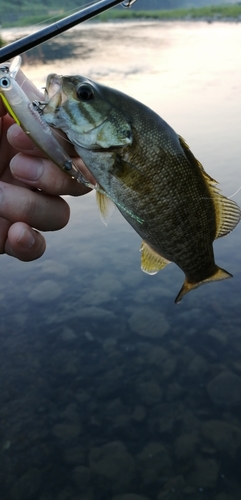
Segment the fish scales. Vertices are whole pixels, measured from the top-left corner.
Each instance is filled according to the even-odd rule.
[[[108,198],[112,199],[124,217],[143,239],[142,250],[142,269],[152,275],[170,262],[176,263],[185,273],[184,284],[176,300],[177,302],[189,291],[203,283],[227,278],[232,275],[215,265],[213,246],[214,239],[231,231],[240,220],[240,210],[237,204],[220,194],[213,179],[207,175],[202,166],[196,159],[183,139],[159,116],[143,104],[117,90],[111,89],[80,76],[65,76],[49,75],[46,86],[48,102],[43,111],[43,118],[51,125],[64,131],[98,183],[99,201],[106,194]]]

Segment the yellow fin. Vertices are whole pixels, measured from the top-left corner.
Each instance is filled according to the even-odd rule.
[[[101,214],[101,218],[105,225],[106,225],[112,214],[115,209],[115,206],[111,199],[106,195],[104,193],[101,188],[101,191],[96,190],[96,200]]]
[[[142,252],[141,261],[141,267],[142,271],[148,274],[153,275],[155,274],[166,266],[166,265],[170,263],[170,261],[169,261],[160,255],[156,252],[144,241],[143,240],[140,250]]]
[[[216,266],[216,269],[213,275],[208,278],[196,283],[189,282],[187,278],[185,278],[184,283],[180,291],[175,300],[175,304],[181,301],[184,295],[203,284],[215,281],[226,279],[233,277],[232,274],[229,273],[223,269]]]
[[[234,229],[239,222],[241,217],[241,211],[239,206],[233,201],[222,195],[217,187],[217,181],[216,181],[206,173],[202,165],[195,157],[189,148],[189,147],[183,138],[179,135],[179,140],[186,157],[191,164],[199,167],[206,182],[208,188],[210,192],[210,197],[214,203],[215,209],[216,228],[216,232],[215,239],[223,236],[227,234]]]
[[[193,154],[185,140],[185,139],[180,136],[178,136],[179,138],[180,144],[184,152],[186,157],[190,164],[194,166],[198,166],[199,168],[202,172],[202,174],[208,183],[209,184],[213,185],[212,186],[217,184],[217,181],[207,174],[207,173],[204,169],[203,165],[197,159]]]
[[[216,232],[215,239],[226,235],[232,231],[236,226],[239,222],[241,217],[241,212],[240,208],[237,203],[231,200],[220,194],[218,188],[213,188],[213,201],[215,206],[216,222]]]

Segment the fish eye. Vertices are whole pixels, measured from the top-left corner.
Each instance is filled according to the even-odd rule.
[[[78,86],[76,90],[77,97],[82,101],[88,101],[94,99],[94,92],[92,87],[88,84],[82,84]]]

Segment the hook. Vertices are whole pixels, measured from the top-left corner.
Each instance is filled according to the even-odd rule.
[[[121,5],[125,8],[129,8],[137,1],[135,0],[125,0]]]

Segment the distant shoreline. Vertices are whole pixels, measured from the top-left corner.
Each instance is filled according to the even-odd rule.
[[[143,20],[166,21],[203,21],[208,23],[217,22],[241,22],[241,3],[222,6],[218,6],[185,8],[165,10],[151,10],[141,11],[129,9],[119,9],[117,8],[111,9],[94,18],[91,22],[126,21],[139,21]],[[46,10],[39,15],[39,11],[34,12],[31,16],[25,16],[19,11],[17,20],[8,21],[6,17],[2,15],[2,24],[1,28],[24,27],[31,26],[41,23],[50,24],[49,12]],[[55,17],[51,17],[51,23],[60,20],[68,14],[60,11]]]

